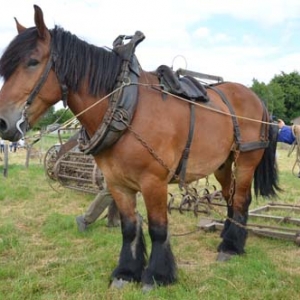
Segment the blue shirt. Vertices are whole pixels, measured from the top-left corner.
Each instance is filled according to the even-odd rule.
[[[292,128],[291,126],[284,126],[279,130],[278,134],[277,141],[280,142],[286,143],[291,145],[295,141],[295,137],[293,133]]]

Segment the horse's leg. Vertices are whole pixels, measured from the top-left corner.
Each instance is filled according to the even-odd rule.
[[[218,248],[219,253],[218,258],[220,261],[229,259],[233,255],[245,253],[244,249],[247,237],[246,225],[248,217],[248,209],[252,199],[251,192],[251,185],[254,173],[254,166],[245,161],[251,161],[251,157],[246,158],[246,154],[241,153],[237,163],[234,188],[232,191],[232,176],[231,165],[232,161],[228,159],[221,169],[214,174],[222,186],[222,192],[224,197],[227,202],[227,216],[221,236],[223,239]]]
[[[214,174],[216,178],[220,184],[222,189],[222,195],[225,200],[227,204],[227,217],[232,219],[233,213],[232,205],[228,205],[230,196],[231,183],[232,177],[232,164],[233,162],[230,156],[221,167],[217,170],[216,170]],[[222,238],[224,234],[228,229],[230,225],[230,221],[226,218],[223,229],[221,233]]]
[[[135,194],[126,194],[113,191],[113,195],[120,213],[122,234],[123,240],[118,265],[112,274],[112,282],[110,286],[120,288],[127,282],[140,282],[142,274],[146,264],[146,250],[144,237],[142,229],[142,220],[139,215],[135,211],[136,203]]]
[[[107,225],[109,227],[115,227],[120,225],[120,215],[117,207],[115,201],[112,201],[109,206],[108,208],[108,212],[107,216],[108,220]]]
[[[167,205],[167,184],[163,185],[161,181],[156,183],[143,189],[142,191],[147,209],[148,217],[148,228],[152,244],[151,253],[148,266],[144,272],[142,277],[142,281],[144,285],[144,290],[151,288],[156,284],[159,285],[165,285],[173,283],[176,279],[176,263],[171,249],[168,232]]]

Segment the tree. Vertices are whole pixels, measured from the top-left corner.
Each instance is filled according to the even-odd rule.
[[[253,83],[251,88],[264,102],[268,110],[271,115],[276,117],[277,118],[285,119],[285,114],[286,110],[284,102],[284,93],[281,87],[278,83],[274,82],[272,82],[267,85],[263,82],[259,82],[258,80],[254,79],[253,78]]]
[[[74,115],[69,109],[67,110],[66,110],[62,108],[62,109],[57,110],[54,114],[57,121],[56,122],[60,124],[62,124],[66,122],[75,116]]]
[[[280,85],[276,83],[271,82],[268,84],[269,98],[268,103],[269,111],[272,115],[274,117],[282,119],[286,119],[286,109],[284,99],[284,93]]]
[[[73,113],[70,110],[60,109],[56,111],[54,105],[47,110],[47,111],[35,125],[34,124],[33,130],[39,130],[44,129],[48,126],[55,123],[58,124],[62,124],[74,117]]]
[[[276,84],[280,86],[282,91],[283,91],[284,105],[286,109],[286,113],[285,113],[287,122],[288,121],[290,121],[295,118],[300,116],[300,76],[298,72],[294,71],[293,73],[287,74],[283,72],[279,75],[273,76],[275,77],[271,80],[270,84]]]
[[[41,118],[33,127],[33,130],[42,130],[40,129],[45,128],[49,125],[54,123],[56,118],[55,115],[55,110],[54,105],[47,110],[47,111]]]

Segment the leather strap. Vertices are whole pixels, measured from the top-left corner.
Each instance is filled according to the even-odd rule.
[[[26,102],[27,105],[31,105],[33,101],[37,95],[40,91],[45,82],[48,77],[48,76],[53,64],[53,59],[54,55],[51,53],[49,58],[45,69],[42,75],[34,88],[30,94]]]
[[[267,134],[268,130],[267,124],[263,123],[262,123],[260,135],[260,139],[259,141],[243,143],[241,137],[240,130],[235,112],[232,106],[227,99],[224,93],[220,90],[215,87],[211,86],[206,87],[216,92],[221,98],[228,108],[232,117],[232,119],[234,127],[234,138],[236,145],[236,150],[240,150],[241,152],[245,152],[254,150],[258,149],[267,148],[269,145],[268,136]],[[262,121],[267,121],[267,112],[265,107],[263,104],[263,114]]]
[[[174,180],[176,176],[179,176],[179,188],[182,189],[185,182],[186,169],[190,151],[190,147],[192,142],[194,132],[195,122],[195,105],[191,103],[190,108],[190,122],[188,138],[186,144],[185,149],[184,149],[178,166],[175,172],[175,174],[171,180],[172,181]]]

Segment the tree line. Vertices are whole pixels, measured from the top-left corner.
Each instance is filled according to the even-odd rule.
[[[294,119],[300,116],[300,74],[296,71],[288,74],[283,72],[279,75],[275,75],[268,84],[266,84],[255,79],[254,78],[251,88],[264,102],[268,110],[275,120],[279,118],[284,120],[288,125]]]
[[[34,125],[33,130],[42,130],[47,128],[47,126],[54,124],[58,124],[62,125],[63,124],[69,120],[74,116],[72,112],[68,109],[63,109],[55,110],[55,106],[51,106],[47,111],[41,119]]]

